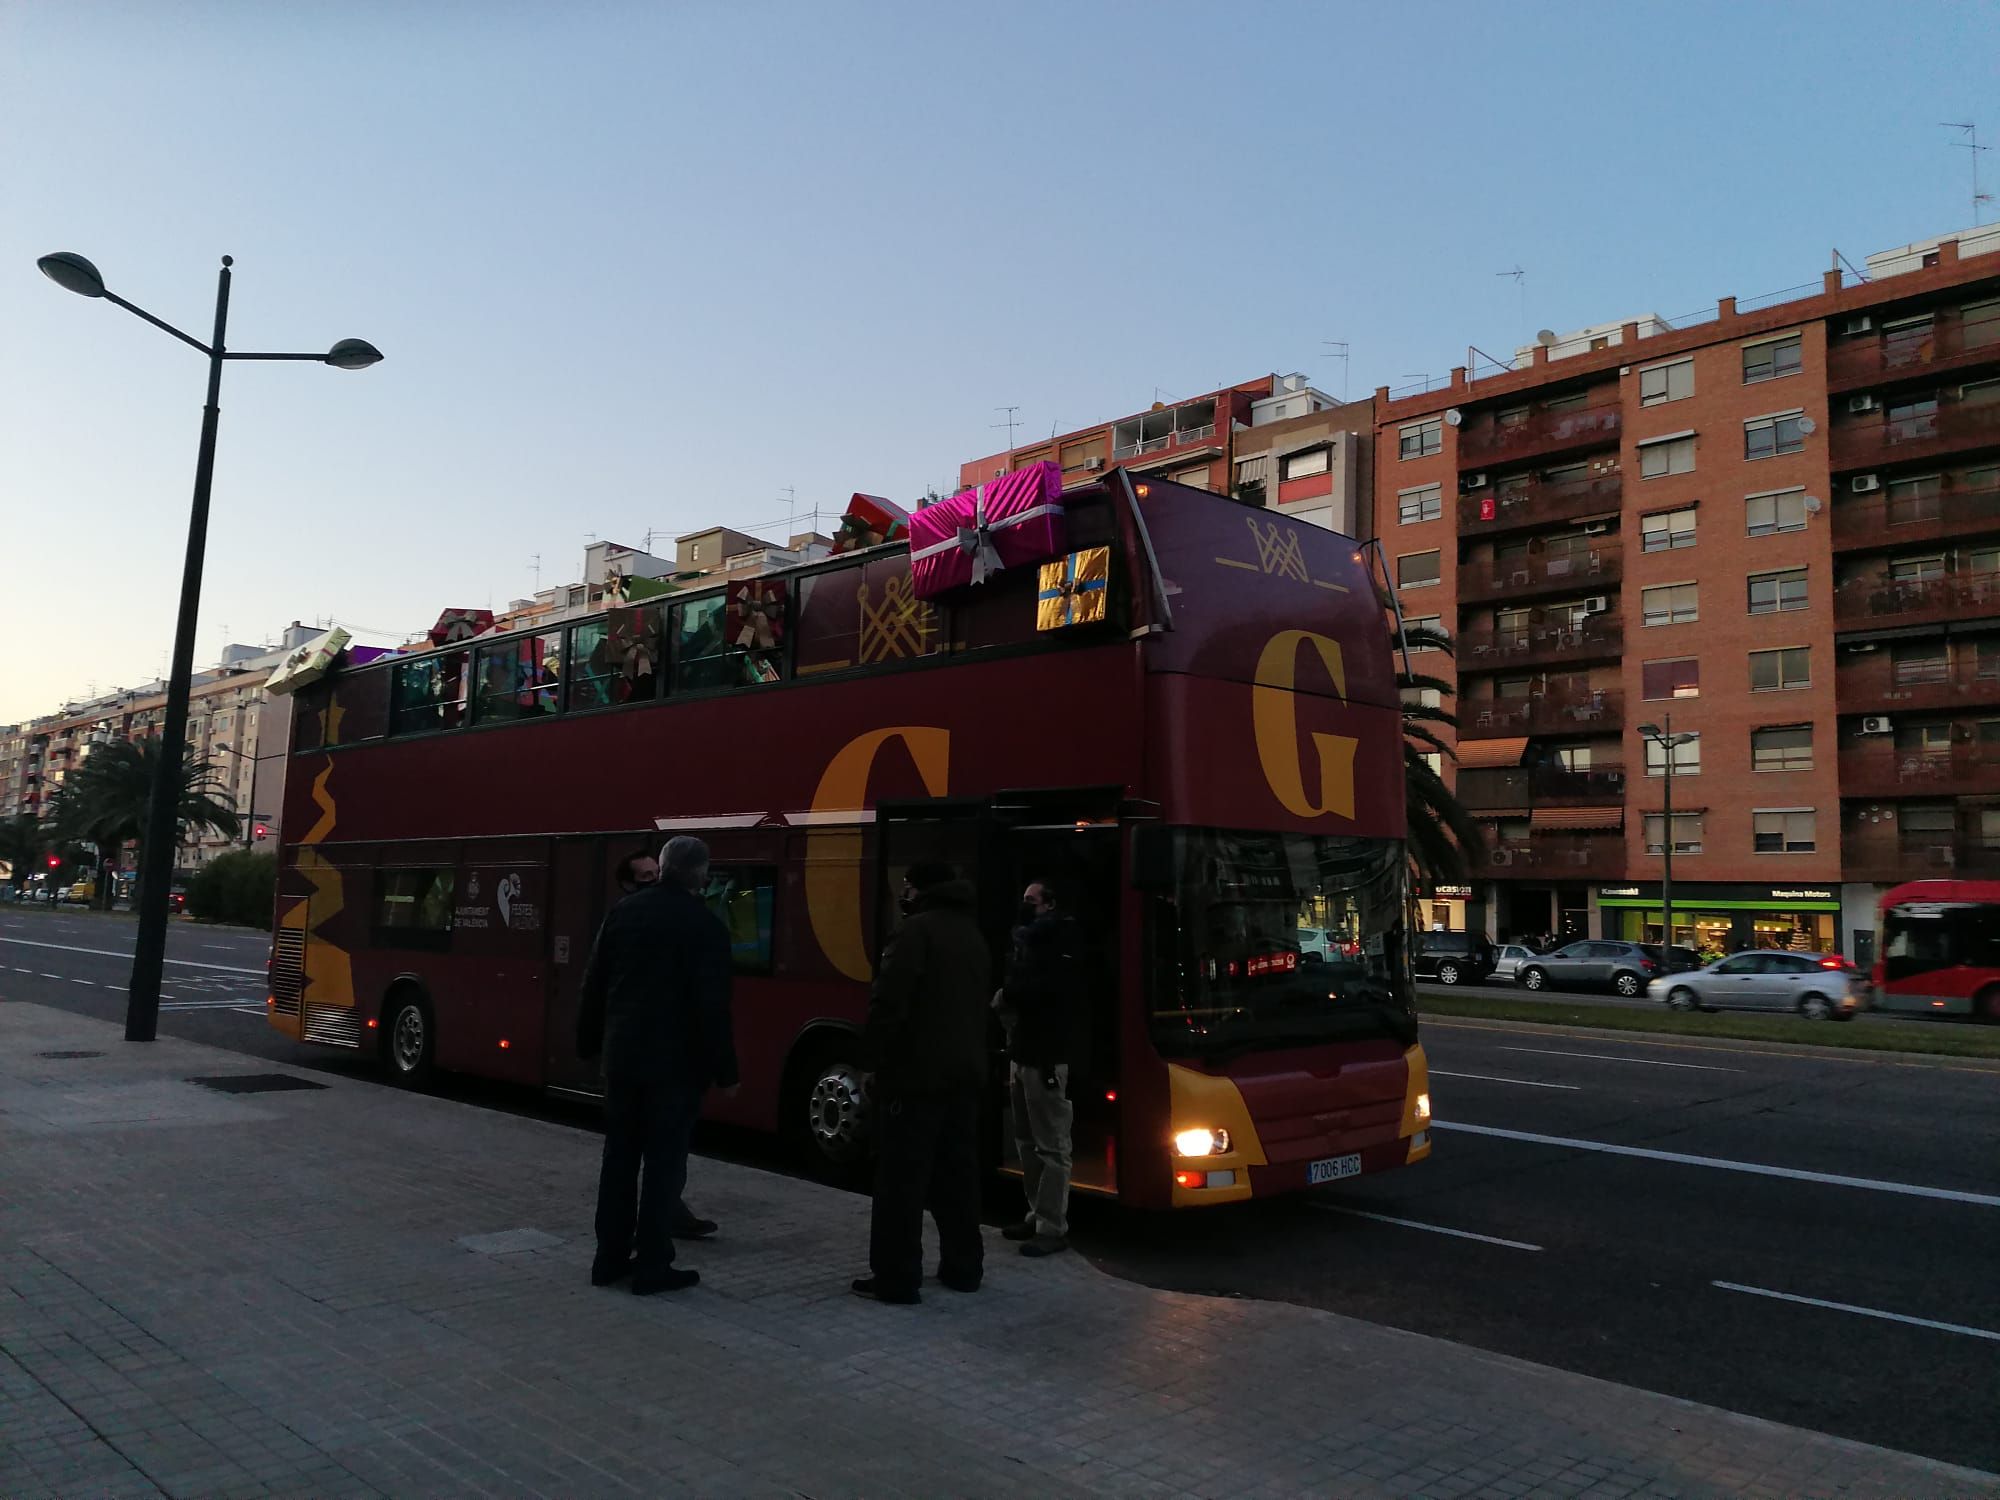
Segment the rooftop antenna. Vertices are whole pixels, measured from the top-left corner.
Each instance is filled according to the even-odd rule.
[[[541,556],[538,552],[531,557],[530,564],[534,577],[534,592],[540,592],[541,562]]]
[[[1941,128],[1957,129],[1965,133],[1966,139],[1951,144],[1968,150],[1971,160],[1973,227],[1979,227],[1982,221],[1982,206],[1992,201],[1994,195],[1980,191],[1979,155],[1993,148],[1978,144],[1976,122],[1940,122]]]
[[[1004,426],[1008,432],[1009,438],[1008,452],[1010,465],[1015,447],[1014,436],[1015,429],[1018,425],[1017,413],[1021,408],[1017,405],[997,406],[993,410],[1005,413],[1005,420],[991,425],[996,430]]]
[[[1345,341],[1321,340],[1323,347],[1326,351],[1321,357],[1340,361],[1342,368],[1342,402],[1346,402],[1348,398],[1348,383],[1350,352],[1349,343]]]
[[[1865,283],[1870,279],[1864,271],[1858,268],[1835,246],[1833,250],[1834,264],[1833,269],[1839,269],[1844,266],[1847,272],[1855,277],[1857,282]]]
[[[1519,297],[1519,326],[1525,326],[1528,320],[1526,313],[1525,278],[1525,270],[1517,263],[1517,267],[1494,274],[1503,278],[1510,277],[1515,280]]]

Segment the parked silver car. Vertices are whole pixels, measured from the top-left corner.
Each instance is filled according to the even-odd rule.
[[[1492,976],[1495,980],[1516,981],[1521,964],[1534,956],[1534,949],[1522,944],[1504,944],[1497,950],[1496,963]]]
[[[1749,950],[1715,961],[1700,969],[1656,978],[1647,986],[1650,997],[1678,1010],[1771,1009],[1797,1012],[1811,1020],[1850,1020],[1866,1003],[1866,978],[1841,955],[1772,950]]]

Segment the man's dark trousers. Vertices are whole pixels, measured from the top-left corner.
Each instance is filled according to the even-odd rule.
[[[674,1081],[649,1081],[613,1075],[605,1080],[605,1132],[595,1228],[600,1266],[616,1270],[636,1248],[635,1273],[642,1278],[671,1266],[675,1257],[672,1230],[686,1182],[688,1150],[704,1091]]]
[[[977,1286],[983,1272],[983,1244],[979,1223],[980,1180],[978,1160],[979,1094],[969,1090],[877,1093],[876,1108],[877,1181],[871,1220],[870,1266],[881,1287],[893,1293],[916,1291],[923,1281],[922,1218],[927,1207],[938,1227],[941,1248],[939,1272],[941,1280],[963,1287]]]

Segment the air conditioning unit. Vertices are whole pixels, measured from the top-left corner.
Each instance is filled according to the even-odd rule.
[[[1861,474],[1853,477],[1849,483],[1850,491],[1854,493],[1871,493],[1880,489],[1881,483],[1879,476],[1872,474]]]
[[[1463,483],[1463,489],[1472,490],[1486,487],[1488,480],[1487,476],[1483,471],[1466,477]]]
[[[1850,335],[1870,332],[1873,327],[1872,318],[1866,315],[1857,315],[1848,318],[1843,327],[1843,332]]]
[[[1586,522],[1581,529],[1587,534],[1601,534],[1610,531],[1612,523],[1607,520]]]
[[[1586,597],[1582,602],[1582,611],[1586,614],[1595,614],[1608,612],[1610,602],[1608,596],[1598,595]]]
[[[1872,394],[1861,394],[1849,397],[1848,410],[1852,413],[1866,413],[1877,409],[1877,400]]]
[[[1860,733],[1867,735],[1885,735],[1894,732],[1891,717],[1884,715],[1869,715],[1862,718]]]
[[[1102,456],[1091,456],[1086,459],[1084,466],[1087,471],[1093,472],[1102,470],[1104,466],[1104,460]]]
[[[1514,857],[1514,851],[1506,848],[1495,848],[1490,851],[1490,863],[1495,866],[1506,866],[1512,864]]]

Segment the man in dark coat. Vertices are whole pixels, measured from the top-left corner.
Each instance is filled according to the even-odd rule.
[[[605,920],[588,963],[576,1042],[580,1057],[604,1056],[606,1127],[596,1217],[597,1252],[590,1276],[594,1285],[608,1285],[631,1274],[633,1291],[641,1295],[695,1286],[699,1273],[674,1266],[673,1221],[685,1184],[689,1141],[704,1095],[711,1084],[733,1094],[738,1081],[730,1011],[732,960],[728,932],[697,895],[707,886],[709,854],[703,841],[679,836],[665,846],[663,879],[622,900]]]
[[[1026,886],[1000,1004],[1008,1035],[1011,1114],[1028,1207],[1026,1219],[1003,1230],[1006,1239],[1020,1241],[1023,1255],[1044,1256],[1067,1249],[1067,1209],[1072,1167],[1073,1106],[1067,1094],[1085,1005],[1082,940],[1078,925],[1061,909],[1053,883],[1038,879]]]
[[[902,898],[907,915],[882,956],[868,1013],[863,1047],[874,1076],[871,1088],[876,1134],[877,1176],[871,1221],[870,1264],[873,1275],[853,1282],[855,1293],[886,1302],[920,1302],[923,1212],[929,1207],[940,1237],[939,1282],[959,1292],[977,1291],[983,1273],[983,1245],[979,1226],[978,1111],[987,1065],[986,1042],[993,962],[974,915],[975,892],[948,864],[920,863],[909,868]]]

